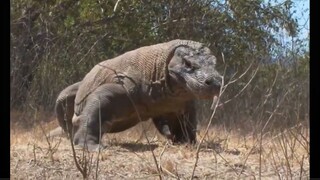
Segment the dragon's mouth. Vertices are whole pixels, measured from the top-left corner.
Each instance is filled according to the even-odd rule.
[[[187,84],[188,88],[188,89],[196,98],[201,99],[210,99],[214,97],[214,96],[218,96],[220,92],[220,88],[216,87],[218,88],[204,88],[206,89],[202,88],[195,88],[197,89],[188,86]]]
[[[208,85],[205,83],[199,81],[199,80],[192,78],[188,78],[188,79],[186,82],[186,86],[188,90],[198,98],[203,99],[207,99],[212,98],[215,96],[219,95],[220,91],[220,86],[218,85]]]
[[[173,72],[169,72],[170,76],[183,87],[186,91],[190,93],[197,98],[202,99],[209,99],[214,97],[215,96],[219,95],[220,91],[220,86],[216,85],[208,85],[196,79],[189,76],[181,76],[180,74]]]

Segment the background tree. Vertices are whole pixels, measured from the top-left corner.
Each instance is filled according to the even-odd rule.
[[[249,71],[235,83],[229,86],[221,102],[231,102],[221,105],[222,110],[218,111],[216,123],[221,123],[225,125],[236,124],[244,128],[253,128],[252,124],[265,124],[271,112],[277,109],[277,115],[273,116],[272,123],[280,122],[289,126],[308,118],[309,85],[309,53],[304,44],[307,40],[302,41],[298,38],[299,30],[293,11],[293,0],[287,0],[277,3],[272,1],[250,0],[166,0],[162,1],[142,0],[121,1],[117,0],[50,0],[46,1],[30,0],[11,1],[11,55],[10,60],[11,70],[10,75],[11,109],[21,109],[26,111],[31,106],[38,108],[42,108],[47,111],[52,111],[57,94],[68,85],[81,80],[88,71],[97,63],[105,59],[111,58],[132,49],[178,38],[195,40],[207,44],[218,58],[218,65],[222,72],[226,69],[225,81],[239,77],[250,66]],[[209,112],[208,103],[202,101],[197,104],[200,108],[198,120],[204,120]],[[285,44],[279,36],[282,32],[287,33],[286,37],[292,46]],[[253,79],[251,79],[257,67],[258,69]],[[225,64],[221,61],[223,52]]]

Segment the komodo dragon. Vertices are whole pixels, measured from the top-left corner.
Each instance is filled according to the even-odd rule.
[[[128,52],[112,59],[101,62],[95,66],[84,78],[82,81],[69,86],[60,93],[56,102],[56,110],[57,118],[62,129],[72,137],[75,145],[93,150],[104,147],[100,141],[103,134],[120,132],[132,127],[141,121],[145,121],[151,118],[159,132],[174,142],[181,143],[194,143],[196,140],[196,125],[194,99],[208,99],[219,93],[222,79],[221,75],[215,70],[216,59],[209,49],[201,43],[188,40],[180,40],[178,39],[167,42],[139,48]],[[50,134],[54,134],[59,129],[55,129]]]

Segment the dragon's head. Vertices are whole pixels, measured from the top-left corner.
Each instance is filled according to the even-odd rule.
[[[202,46],[202,47],[196,49],[186,45],[184,45],[176,48],[170,61],[169,60],[168,69],[169,74],[172,84],[178,84],[183,87],[186,91],[199,98],[211,98],[219,93],[222,81],[222,77],[215,68],[216,62],[216,58],[207,47]]]

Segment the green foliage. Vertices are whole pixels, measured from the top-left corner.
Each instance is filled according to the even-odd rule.
[[[29,0],[11,2],[11,94],[11,108],[23,108],[27,105],[41,106],[47,109],[52,109],[57,94],[68,85],[81,80],[84,76],[96,63],[136,48],[178,38],[183,39],[190,39],[206,43],[218,57],[218,64],[223,72],[223,66],[226,66],[226,81],[237,71],[237,76],[244,72],[251,62],[261,67],[256,76],[248,88],[238,97],[237,101],[249,109],[257,105],[265,92],[272,83],[277,73],[280,78],[272,88],[281,96],[282,90],[287,88],[287,82],[293,83],[292,86],[301,86],[300,82],[308,83],[308,52],[297,53],[299,46],[293,49],[284,46],[278,37],[278,33],[286,31],[289,37],[294,38],[299,33],[296,20],[292,18],[292,0],[286,0],[279,4],[258,0],[230,0],[226,1],[216,0],[166,0],[162,1],[144,0],[119,1],[115,0],[51,0],[47,1]],[[229,88],[226,98],[231,97],[239,91],[250,78],[251,69],[247,75]],[[226,64],[222,63],[221,53],[223,53]],[[230,109],[234,107],[236,103],[230,103]],[[254,100],[248,104],[248,97]],[[285,65],[289,58],[290,66]],[[302,89],[305,94],[307,89]],[[281,57],[277,55],[285,54]]]

